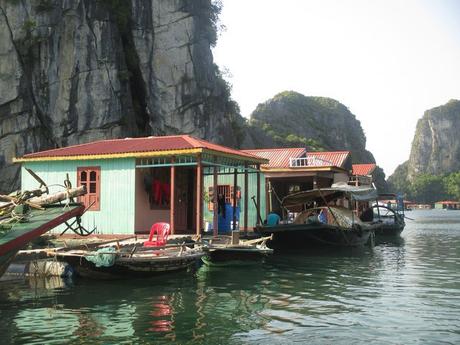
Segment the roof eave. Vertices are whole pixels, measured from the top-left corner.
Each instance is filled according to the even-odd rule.
[[[345,169],[340,167],[332,166],[313,167],[291,168],[273,168],[265,167],[261,166],[261,171],[274,172],[299,172],[306,171],[304,172],[321,171],[332,171],[347,172],[349,171]]]
[[[14,163],[32,162],[41,161],[62,161],[85,160],[108,159],[135,158],[157,157],[171,155],[196,154],[203,152],[203,148],[195,148],[193,149],[165,150],[159,151],[135,152],[126,153],[108,154],[79,155],[60,156],[46,157],[29,157],[13,158]]]

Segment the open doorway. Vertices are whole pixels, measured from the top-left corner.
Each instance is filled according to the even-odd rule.
[[[170,223],[171,201],[171,167],[160,167],[156,168],[142,168],[136,169],[135,212],[135,234],[148,234],[152,225],[158,222],[165,222]],[[194,233],[195,221],[194,215],[196,211],[195,198],[195,169],[187,167],[176,168],[174,190],[175,190],[174,203],[175,234],[183,234]]]

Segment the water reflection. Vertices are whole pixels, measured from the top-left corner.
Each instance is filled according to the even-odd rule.
[[[236,344],[288,344],[293,343],[376,344],[460,343],[460,274],[459,269],[460,229],[446,226],[445,219],[451,224],[455,224],[452,213],[434,214],[440,226],[434,231],[426,221],[427,215],[421,215],[421,221],[409,221],[401,237],[380,241],[376,247],[357,250],[311,250],[307,252],[275,255],[263,264],[247,267],[201,267],[194,272],[186,272],[149,279],[110,281],[77,280],[72,283],[58,280],[7,282],[0,283],[0,331],[2,343],[27,344],[79,343],[84,344],[168,344],[172,343],[215,344],[223,343]],[[414,211],[410,217],[418,218]]]

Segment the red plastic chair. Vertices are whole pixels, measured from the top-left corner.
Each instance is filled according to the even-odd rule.
[[[170,227],[169,223],[160,222],[152,225],[148,241],[144,242],[143,246],[146,247],[157,247],[166,245],[168,236],[169,236],[170,232]],[[153,239],[156,234],[156,240]]]

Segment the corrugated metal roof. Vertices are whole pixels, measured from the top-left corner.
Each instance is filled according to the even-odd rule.
[[[263,149],[245,150],[241,150],[250,154],[255,155],[261,158],[269,159],[269,163],[262,166],[268,168],[288,168],[289,164],[290,158],[297,158],[305,156],[306,150],[305,148],[276,148],[272,149]]]
[[[37,152],[24,155],[22,159],[47,158],[81,156],[99,156],[119,154],[129,154],[178,150],[197,149],[205,149],[227,154],[253,159],[259,161],[259,157],[237,150],[186,135],[178,135],[176,136],[154,136],[138,138],[132,138],[103,140],[60,148]]]
[[[321,152],[307,152],[305,148],[278,148],[274,149],[242,150],[245,152],[270,160],[269,164],[262,165],[266,168],[290,168],[290,158],[305,158],[307,164],[302,167],[320,167],[331,166],[343,168],[346,161],[349,155],[349,151]]]
[[[309,162],[309,166],[333,166],[337,167],[344,168],[345,163],[350,154],[350,151],[340,151],[328,152],[324,151],[324,152],[319,151],[317,152],[307,152],[306,157]]]
[[[352,174],[355,175],[364,176],[371,175],[375,168],[376,168],[376,164],[353,164],[352,167]]]

